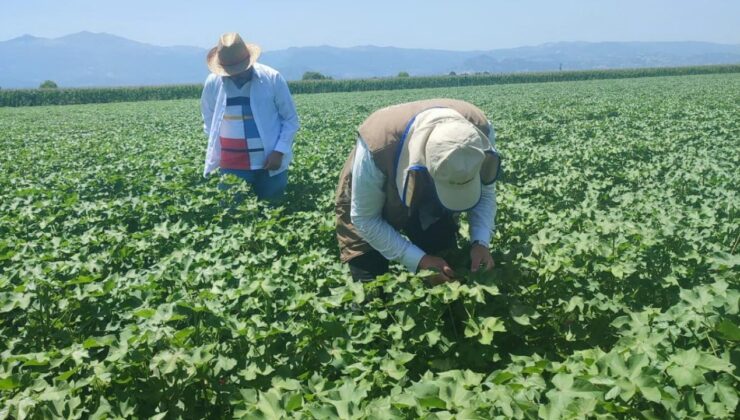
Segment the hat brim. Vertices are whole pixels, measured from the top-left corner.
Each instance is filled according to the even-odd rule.
[[[482,184],[479,178],[475,177],[464,185],[455,185],[438,182],[434,182],[435,189],[440,203],[447,209],[456,212],[468,211],[477,205],[480,200],[482,192]]]
[[[241,62],[226,66],[221,65],[218,60],[217,47],[212,48],[207,55],[207,64],[210,71],[215,74],[221,76],[232,76],[244,72],[253,66],[257,61],[261,53],[261,48],[255,44],[246,44],[246,47],[249,53],[249,58]]]

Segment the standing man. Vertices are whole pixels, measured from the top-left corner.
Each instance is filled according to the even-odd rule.
[[[233,174],[251,184],[259,199],[277,199],[284,193],[287,183],[287,169],[292,159],[292,143],[299,126],[298,116],[286,81],[276,70],[256,62],[261,51],[257,45],[245,43],[237,33],[226,33],[221,36],[217,46],[210,50],[207,57],[207,64],[211,73],[206,80],[201,99],[201,109],[204,122],[204,130],[209,138],[205,162],[204,176],[219,168],[221,174]]]
[[[448,281],[456,275],[447,262],[435,254],[455,248],[458,228],[454,213],[469,212],[472,271],[492,268],[494,264],[489,248],[496,208],[494,184],[500,170],[500,157],[493,147],[495,136],[494,129],[480,109],[464,101],[445,99],[433,99],[402,104],[380,109],[369,116],[359,128],[356,146],[348,158],[340,176],[336,199],[337,235],[342,261],[348,263],[354,280],[369,280],[389,270],[389,260],[399,261],[411,272],[429,268],[438,272],[431,280],[432,285]]]

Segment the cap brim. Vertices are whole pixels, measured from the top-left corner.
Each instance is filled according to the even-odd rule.
[[[224,66],[219,63],[217,53],[217,47],[212,48],[208,53],[207,58],[207,64],[210,71],[215,74],[222,76],[232,76],[243,72],[252,67],[259,57],[261,53],[261,48],[255,44],[247,44],[246,47],[249,52],[249,59],[243,61],[234,65]]]
[[[476,177],[465,185],[456,185],[437,182],[434,183],[437,195],[440,202],[446,209],[457,212],[467,211],[473,208],[480,200],[482,189],[480,180]]]
[[[417,114],[408,122],[405,130],[400,140],[400,148],[397,155],[396,167],[396,184],[401,201],[406,207],[410,207],[411,202],[414,198],[414,182],[409,182],[413,173],[422,169],[427,170],[426,163],[425,148],[430,135],[440,121],[452,118],[463,118],[460,114],[450,108],[434,107],[422,111]]]

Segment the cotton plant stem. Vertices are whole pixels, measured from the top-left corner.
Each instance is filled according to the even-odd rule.
[[[738,245],[740,242],[740,235],[739,233],[735,240],[731,250],[730,254],[734,254],[736,250]]]
[[[451,305],[449,302],[447,305],[450,319],[452,324],[453,332],[455,335],[455,339],[458,340],[460,339],[457,329],[456,324]]]

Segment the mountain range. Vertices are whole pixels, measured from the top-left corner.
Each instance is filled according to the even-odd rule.
[[[305,71],[316,71],[336,79],[382,77],[394,76],[403,71],[413,75],[483,72],[503,73],[516,72],[674,66],[740,63],[740,46],[702,42],[559,42],[518,48],[472,51],[456,51],[367,46],[344,48],[325,46],[292,48],[263,52],[260,61],[278,69],[289,80],[300,79]],[[41,38],[28,35],[0,42],[0,88],[36,88],[45,80],[52,80],[62,87],[149,85],[201,83],[208,73],[205,63],[206,49],[186,46],[155,46],[104,33],[81,32],[53,39]]]

